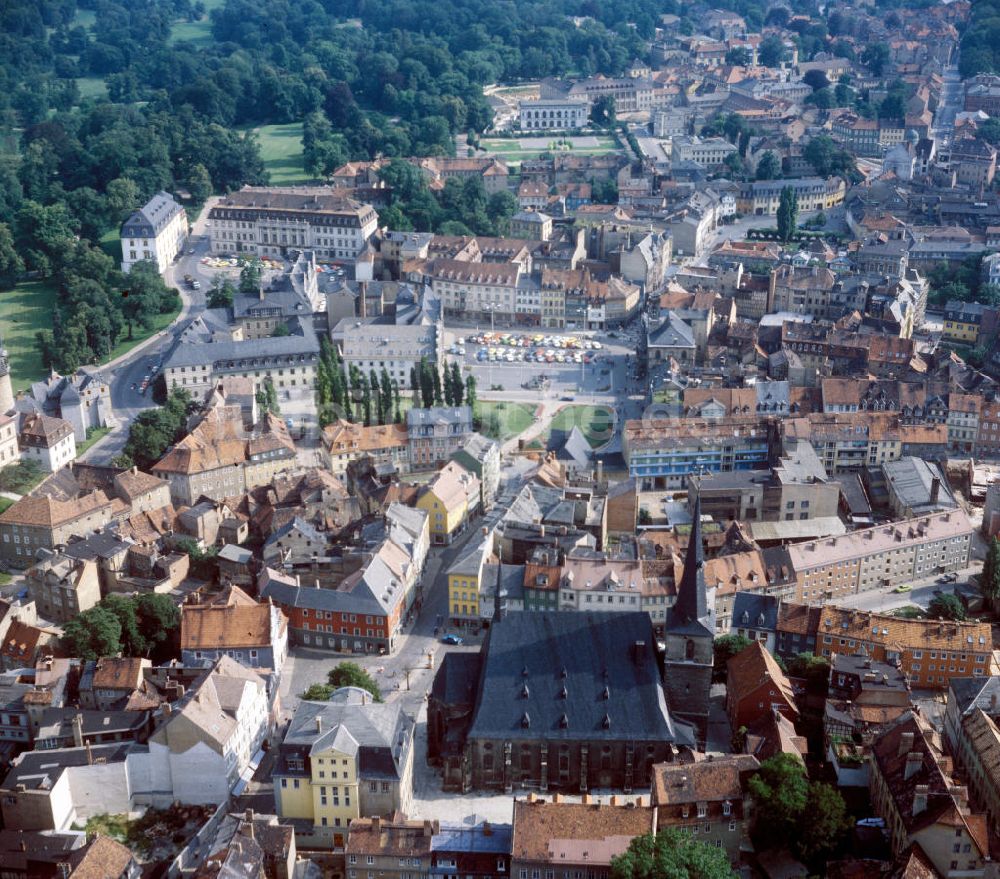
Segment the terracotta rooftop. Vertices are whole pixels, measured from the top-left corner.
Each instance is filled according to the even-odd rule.
[[[784,695],[790,705],[794,706],[794,696],[790,682],[769,651],[758,642],[754,641],[746,648],[729,660],[727,667],[727,692],[737,699],[741,699],[750,694],[759,687],[770,682]]]
[[[190,650],[247,647],[268,647],[271,643],[271,605],[267,603],[240,603],[218,605],[185,604],[181,610],[181,648]]]
[[[0,516],[0,524],[10,524],[52,528],[79,519],[103,508],[110,514],[112,503],[103,491],[96,491],[68,501],[59,500],[46,496],[24,496]]]
[[[519,861],[588,863],[606,865],[615,857],[626,850],[632,838],[652,832],[654,828],[654,810],[650,807],[514,800],[512,858]]]
[[[134,689],[140,686],[142,682],[142,670],[149,662],[138,657],[122,657],[116,658],[106,657],[98,660],[93,679],[93,689]]]
[[[689,764],[671,763],[661,763],[653,766],[653,804],[658,805],[668,805],[721,800],[735,800],[742,797],[742,777],[760,768],[757,759],[751,755],[733,755]]]
[[[106,836],[98,834],[86,849],[81,858],[75,864],[70,874],[70,879],[110,879],[110,877],[118,877],[124,874],[133,858],[130,850],[120,843]]]

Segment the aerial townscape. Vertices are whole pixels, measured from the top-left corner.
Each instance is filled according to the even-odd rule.
[[[1000,879],[1000,0],[338,0],[6,0],[0,4],[0,879]]]

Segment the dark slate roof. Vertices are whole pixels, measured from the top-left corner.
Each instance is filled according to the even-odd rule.
[[[289,320],[291,335],[250,340],[221,341],[209,343],[193,342],[179,343],[167,359],[166,368],[210,364],[226,361],[288,356],[293,357],[319,354],[320,345],[311,321]]]
[[[748,592],[737,592],[734,597],[732,613],[732,627],[748,626],[760,630],[774,631],[777,624],[778,602],[777,596],[761,595]]]
[[[25,784],[29,790],[42,788],[46,785],[52,786],[66,768],[85,766],[94,761],[102,758],[106,763],[123,762],[134,743],[130,742],[99,744],[86,747],[41,750],[25,752],[16,758],[1,787],[12,790],[19,783]]]
[[[309,754],[321,752],[332,747],[344,753],[357,754],[361,774],[366,777],[399,778],[407,751],[412,743],[414,720],[397,704],[368,703],[364,704],[304,701],[299,704],[282,744],[282,757],[290,750],[306,749]],[[317,732],[317,718],[320,718],[321,729]]]
[[[473,704],[476,700],[476,688],[481,669],[481,654],[477,652],[459,652],[449,651],[445,655],[440,667],[434,678],[431,693],[434,698],[448,705]]]
[[[175,215],[183,209],[173,198],[169,193],[162,191],[156,194],[141,208],[133,212],[122,226],[121,237],[128,238],[152,238],[165,228]]]
[[[655,637],[648,614],[615,612],[549,613],[515,613],[493,623],[484,646],[477,703],[468,737],[484,739],[613,740],[625,737],[635,740],[654,740],[693,744],[693,730],[672,720],[668,711],[655,652]]]
[[[69,542],[63,551],[65,555],[76,559],[85,560],[110,559],[128,549],[131,543],[123,540],[114,533],[96,532],[83,539]]]
[[[693,330],[672,312],[668,312],[665,320],[658,326],[649,331],[647,339],[647,346],[651,348],[655,347],[684,348],[695,348],[695,343]]]
[[[964,714],[975,708],[979,708],[995,719],[998,715],[997,705],[1000,705],[1000,677],[983,677],[981,678],[952,678],[949,685],[950,694],[954,694],[959,714]],[[996,699],[996,705],[990,703],[992,698]]]

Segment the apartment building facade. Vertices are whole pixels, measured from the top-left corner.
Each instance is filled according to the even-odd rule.
[[[245,187],[222,198],[210,210],[210,251],[216,254],[229,253],[284,257],[292,250],[312,249],[318,258],[335,261],[353,261],[365,248],[378,226],[377,214],[373,208],[320,187],[285,188]]]
[[[682,488],[692,473],[714,473],[757,469],[766,466],[771,448],[773,428],[767,420],[751,417],[709,419],[681,418],[626,422],[623,434],[623,450],[630,477],[638,481],[642,489]]]
[[[953,678],[986,678],[995,673],[992,657],[990,625],[982,623],[927,620],[909,620],[891,616],[826,605],[805,617],[803,644],[807,650],[815,637],[814,654],[828,657],[835,653],[863,652],[874,660],[897,665],[907,677],[912,688],[946,690]],[[778,644],[780,653],[789,625],[789,619],[803,616],[794,612],[803,605],[785,603],[778,621]]]
[[[964,511],[955,509],[912,519],[789,546],[788,550],[798,583],[797,600],[806,603],[821,603],[848,595],[874,590],[883,590],[897,584],[910,582],[967,567],[971,552],[973,527]]]
[[[589,105],[586,100],[574,99],[541,99],[529,101],[521,101],[518,108],[520,127],[523,131],[581,129],[587,125],[589,113]]]

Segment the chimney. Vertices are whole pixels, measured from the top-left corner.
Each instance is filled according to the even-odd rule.
[[[373,834],[379,834],[381,829],[381,820],[379,816],[373,816],[371,819],[371,826]]]
[[[488,821],[484,821],[482,830],[483,836],[487,837],[492,836],[493,832],[492,828]],[[557,802],[554,796],[553,802]]]
[[[917,785],[915,788],[912,812],[913,817],[927,810],[927,802],[929,791],[929,785]]]
[[[898,749],[897,756],[902,756],[912,751],[914,742],[914,732],[904,732],[901,736]]]
[[[615,794],[610,797],[610,805],[613,806],[617,806],[618,804],[618,798]]]
[[[425,820],[423,823],[423,831],[425,837],[432,837],[435,831],[434,826],[434,822],[430,820]]]
[[[93,765],[93,758],[91,746],[89,742],[86,742],[85,744],[87,760],[87,765]]]
[[[321,735],[322,731],[322,716],[318,715],[315,719],[316,727],[316,733]]]
[[[937,475],[932,478],[930,493],[930,504],[937,504],[939,497],[941,480]]]
[[[923,763],[923,755],[919,752],[911,752],[907,754],[904,775],[904,779],[907,780],[914,776],[922,769]]]
[[[72,727],[74,747],[82,747],[84,743],[82,731],[82,715],[78,713],[74,715],[72,722]]]
[[[638,666],[642,666],[642,661],[646,651],[646,641],[636,640],[632,646],[632,660],[634,665]]]

